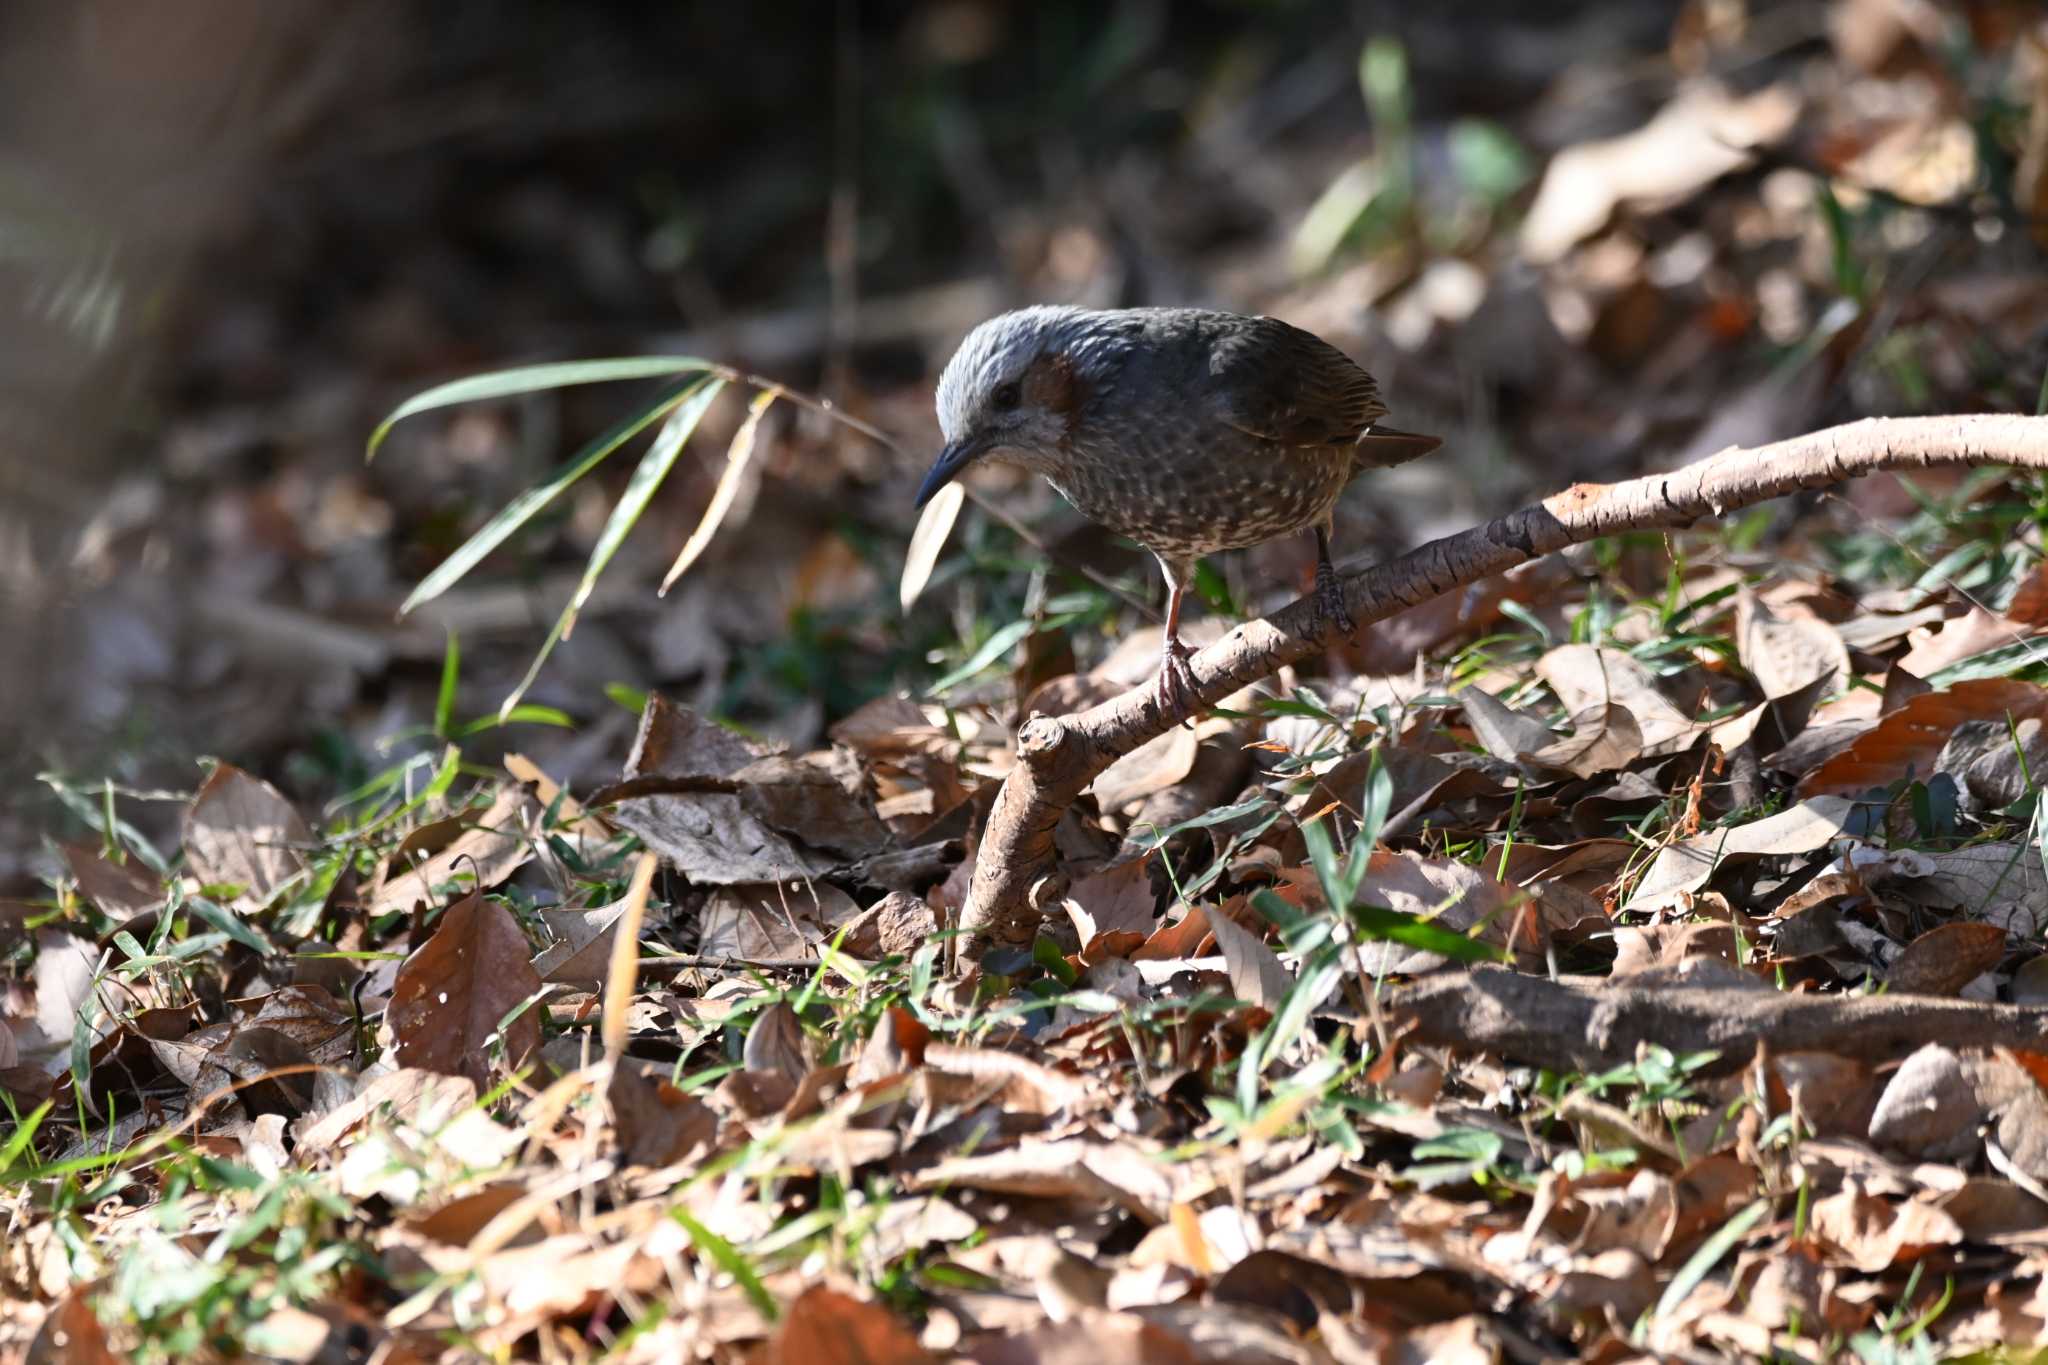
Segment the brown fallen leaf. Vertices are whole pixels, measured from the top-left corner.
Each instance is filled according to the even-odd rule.
[[[1539,674],[1574,716],[1613,704],[1623,706],[1636,721],[1644,756],[1663,756],[1684,751],[1693,744],[1706,727],[1684,713],[1659,690],[1652,675],[1630,655],[1618,649],[1578,644],[1557,647],[1545,653],[1536,665]]]
[[[2006,952],[2006,930],[1994,924],[1957,922],[1937,926],[1913,940],[1893,963],[1886,974],[1886,983],[1893,992],[1945,995],[1954,995],[1972,980],[1995,967]]]
[[[1678,904],[1681,898],[1703,887],[1721,866],[1733,860],[1818,851],[1842,835],[1855,805],[1847,797],[1819,795],[1773,816],[1731,828],[1707,831],[1661,849],[1637,884],[1624,908],[1633,911],[1647,911]]]
[[[1716,83],[1689,85],[1642,127],[1619,136],[1569,147],[1553,157],[1521,227],[1520,243],[1523,256],[1538,265],[1560,261],[1570,248],[1603,226],[1617,207],[1626,204],[1659,204],[1682,199],[1750,161],[1749,148],[1777,141],[1793,128],[1802,97],[1791,86],[1771,86],[1746,97],[1734,94]]]
[[[808,1288],[791,1304],[763,1352],[766,1365],[913,1365],[937,1359],[923,1348],[913,1333],[883,1306],[851,1297],[837,1290],[821,1285]]]
[[[527,941],[508,911],[474,891],[446,911],[432,936],[400,965],[387,1013],[400,1065],[465,1076],[482,1088],[490,1085],[494,1052],[501,1051],[507,1068],[520,1067],[541,1045],[539,1014],[529,1007],[500,1032],[506,1015],[541,990],[542,982],[530,963]]]
[[[425,853],[375,886],[367,899],[370,914],[410,913],[421,906],[437,903],[445,894],[445,887],[460,875],[471,894],[500,885],[532,857],[532,844],[527,834],[525,815],[529,798],[522,788],[508,785],[497,793],[488,808],[451,818],[442,828],[446,836],[429,854],[417,847],[401,851]]]
[[[1261,937],[1241,927],[1228,916],[1221,915],[1210,918],[1210,924],[1229,973],[1233,993],[1240,999],[1268,1010],[1277,1010],[1294,983],[1294,979]]]
[[[1817,684],[1821,696],[1840,691],[1852,674],[1848,650],[1833,626],[1810,613],[1780,615],[1746,587],[1738,596],[1736,634],[1738,656],[1768,699],[1785,697]]]
[[[310,830],[289,802],[271,785],[229,764],[217,764],[194,798],[185,815],[183,839],[189,872],[203,885],[231,885],[240,889],[228,904],[244,913],[262,908],[280,888],[302,876],[306,867],[302,850],[311,844]]]

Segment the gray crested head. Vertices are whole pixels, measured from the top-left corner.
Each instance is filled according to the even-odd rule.
[[[919,506],[976,460],[984,457],[1037,467],[1053,460],[1068,434],[1081,392],[1076,372],[1077,344],[1091,314],[1073,307],[1036,306],[1005,313],[980,324],[964,339],[941,375],[935,396],[939,423],[946,444],[918,493]]]

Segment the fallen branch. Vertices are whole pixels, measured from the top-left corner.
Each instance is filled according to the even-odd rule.
[[[2048,1046],[2048,1009],[1913,995],[1857,996],[1796,994],[1759,987],[1632,984],[1628,979],[1546,978],[1498,967],[1426,977],[1393,993],[1385,1008],[1390,1019],[1411,1026],[1406,1041],[1491,1053],[1514,1063],[1563,1071],[1604,1069],[1634,1061],[1639,1043],[1656,1044],[1678,1053],[1710,1048],[1720,1054],[1706,1072],[1727,1072],[1748,1064],[1761,1042],[1777,1053],[1819,1051],[1871,1062],[1896,1060],[1930,1042],[1954,1048],[2006,1047],[2037,1052]]]
[[[1685,527],[1699,519],[1876,471],[2001,464],[2048,468],[2048,417],[1987,414],[1940,417],[1869,419],[1752,449],[1732,448],[1679,470],[1608,485],[1580,484],[1533,505],[1344,578],[1344,599],[1351,617],[1362,626],[1574,544],[1629,530]],[[1064,811],[1105,767],[1172,725],[1147,685],[1068,717],[1031,716],[1019,731],[1017,762],[999,792],[978,852],[962,926],[960,967],[969,971],[993,946],[1028,946],[1046,908],[1057,905],[1066,885],[1056,865],[1053,834]],[[1205,706],[1324,648],[1327,640],[1306,597],[1265,618],[1242,624],[1190,660],[1194,693]]]

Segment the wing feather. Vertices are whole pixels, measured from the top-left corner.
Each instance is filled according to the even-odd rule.
[[[1274,318],[1231,318],[1233,325],[1219,329],[1211,348],[1210,371],[1223,404],[1225,421],[1238,429],[1285,447],[1326,447],[1356,443],[1387,410],[1371,376],[1338,349],[1314,335]]]

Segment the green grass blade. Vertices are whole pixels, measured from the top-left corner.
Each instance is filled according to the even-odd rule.
[[[450,734],[453,721],[453,710],[459,681],[460,665],[460,653],[458,636],[452,629],[447,636],[442,674],[435,707],[434,735],[445,740]]]
[[[467,403],[585,384],[667,376],[718,369],[712,361],[687,356],[652,356],[532,365],[473,376],[431,388],[406,400],[380,423],[367,442],[366,459],[372,459],[391,429],[404,418],[431,410]]]
[[[500,719],[510,718],[556,645],[572,632],[576,617],[591,595],[602,572],[639,519],[698,426],[706,410],[726,385],[723,379],[700,378],[692,381],[682,401],[678,403],[649,447],[597,539],[580,582],[521,681],[501,706]]]
[[[443,593],[527,521],[626,442],[674,408],[703,380],[693,379],[666,389],[654,402],[626,418],[591,441],[544,482],[521,493],[435,569],[413,591],[400,608],[401,616]]]
[[[697,1251],[733,1277],[764,1318],[771,1323],[779,1321],[779,1307],[754,1269],[729,1242],[707,1228],[682,1208],[671,1208],[670,1215],[685,1231]]]

